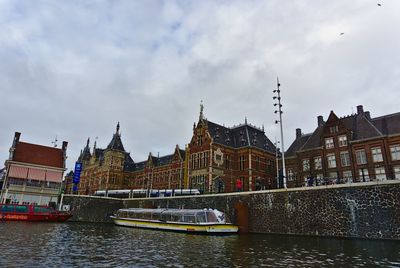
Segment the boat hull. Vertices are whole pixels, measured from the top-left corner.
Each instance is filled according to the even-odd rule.
[[[110,216],[116,225],[129,227],[140,228],[153,229],[160,230],[181,232],[205,234],[232,234],[238,232],[238,227],[232,224],[227,223],[223,224],[215,223],[193,224],[180,222],[166,222],[147,220],[143,220],[124,218],[118,218],[114,216]]]
[[[64,222],[73,216],[70,214],[55,214],[57,215],[51,214],[40,214],[42,215],[36,214],[6,214],[2,213],[4,214],[0,214],[0,220],[3,221],[22,221],[43,222]]]

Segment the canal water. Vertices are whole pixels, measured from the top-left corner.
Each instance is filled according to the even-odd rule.
[[[294,236],[270,235],[253,234],[226,236],[209,236],[157,231],[120,227],[108,224],[62,223],[63,224],[44,223],[0,222],[0,267],[375,267],[400,267],[400,242],[392,241],[374,241],[350,239],[340,239]]]

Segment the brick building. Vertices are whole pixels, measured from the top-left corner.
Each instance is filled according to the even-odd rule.
[[[20,141],[20,137],[21,133],[16,132],[14,138],[10,151],[10,155],[5,164],[7,171],[1,193],[1,202],[4,203],[48,205],[57,203],[62,185],[62,180],[65,169],[67,142],[62,142],[62,148],[49,147]]]
[[[125,151],[121,138],[119,122],[116,129],[116,131],[106,149],[97,148],[95,142],[92,151],[89,146],[90,140],[88,140],[78,159],[83,165],[80,181],[78,188],[78,194],[93,194],[97,190],[136,189],[158,189],[185,188],[185,163],[185,150],[180,150],[177,144],[173,154],[160,157],[155,157],[150,153],[148,159],[145,161],[135,163],[128,152]]]
[[[79,188],[79,194],[92,194],[97,190],[128,189],[178,189],[187,188],[198,189],[203,193],[218,192],[229,192],[238,190],[236,185],[239,180],[244,191],[275,187],[275,147],[265,135],[264,131],[246,123],[232,128],[228,128],[209,121],[203,117],[203,106],[201,106],[199,121],[193,128],[193,135],[187,147],[183,151],[177,144],[172,154],[163,156],[154,156],[150,152],[147,160],[140,162],[135,162],[125,150],[122,144],[118,123],[116,132],[106,149],[96,148],[96,143],[91,151],[89,147],[89,138],[85,147],[81,152],[78,161],[84,163]]]
[[[312,133],[303,134],[300,129],[296,129],[296,139],[285,153],[287,177],[289,187],[338,183],[393,179],[400,179],[400,113],[392,114],[374,118],[359,105],[356,114],[339,118],[332,110],[325,122],[322,116],[317,117],[317,127]]]
[[[244,124],[230,128],[211,122],[204,118],[203,111],[203,105],[201,109],[198,123],[193,125],[193,135],[188,146],[189,163],[188,174],[190,187],[199,189],[203,192],[232,192],[238,190],[248,191],[275,187],[275,148],[271,141],[266,137],[264,130],[253,126],[247,123],[246,119]]]

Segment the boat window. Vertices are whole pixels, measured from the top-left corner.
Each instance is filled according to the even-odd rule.
[[[1,207],[1,211],[4,212],[14,212],[14,206],[10,205],[4,205]]]
[[[172,220],[171,219],[171,215],[168,213],[162,213],[160,216],[160,221],[164,221],[164,222]]]
[[[128,212],[126,211],[118,211],[118,217],[120,217],[124,218],[128,217]]]
[[[183,221],[186,222],[190,223],[194,223],[196,222],[195,217],[195,215],[193,214],[185,214],[183,217]]]
[[[161,216],[160,212],[153,212],[151,215],[151,219],[154,220],[159,220],[160,218],[160,214]]]
[[[208,211],[206,212],[207,218],[207,222],[218,222],[217,218],[213,212]]]
[[[47,213],[51,211],[52,211],[52,209],[47,207],[41,207],[35,206],[34,209],[34,213]]]
[[[198,223],[202,223],[206,222],[206,216],[205,212],[201,211],[203,212],[198,212],[196,215],[196,219]]]
[[[171,221],[176,222],[181,222],[182,220],[182,215],[179,213],[173,213],[175,214],[171,214]]]
[[[29,211],[28,210],[27,206],[23,205],[19,205],[21,206],[16,206],[15,208],[15,212],[21,213],[25,213]]]

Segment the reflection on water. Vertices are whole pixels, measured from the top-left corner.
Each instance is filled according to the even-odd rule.
[[[190,235],[178,233],[126,228],[105,224],[63,223],[65,224],[43,223],[0,222],[0,267],[78,267],[186,267],[190,266],[203,267],[313,267],[334,266],[338,267],[351,266],[367,267],[374,266],[400,267],[400,242],[390,241],[376,241],[269,235],[243,235],[221,236]]]

